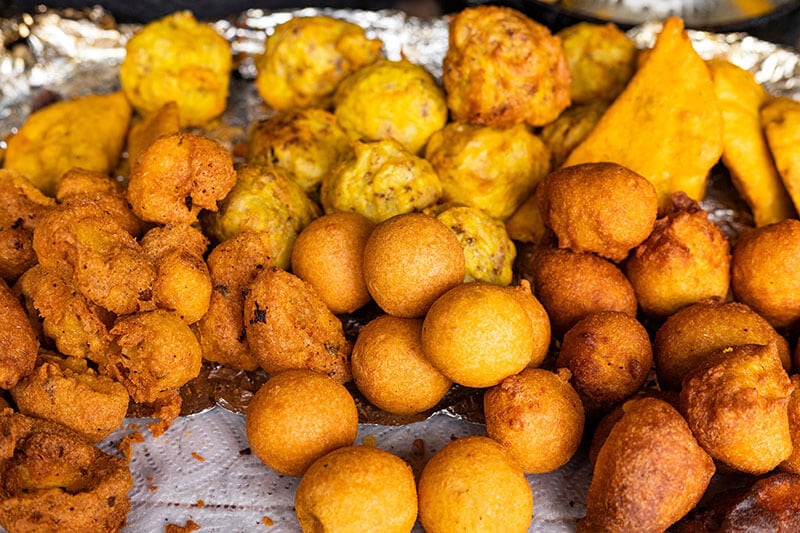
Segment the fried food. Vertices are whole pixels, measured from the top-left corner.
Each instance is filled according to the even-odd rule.
[[[800,212],[800,151],[797,147],[800,143],[800,102],[786,97],[773,97],[763,104],[760,111],[761,124],[769,150],[783,184],[791,198],[796,211]]]
[[[248,403],[246,415],[246,432],[249,446],[255,455],[268,466],[280,474],[300,477],[315,460],[335,449],[353,444],[358,430],[358,412],[352,396],[343,384],[313,370],[296,369],[279,372],[263,384]]]
[[[447,94],[447,104],[455,121],[468,122],[497,127],[505,127],[524,122],[532,126],[541,126],[554,120],[570,103],[570,72],[560,39],[552,35],[546,27],[511,8],[481,5],[461,10],[450,20],[448,48],[443,63],[443,84]]]
[[[577,450],[582,440],[585,418],[583,405],[576,391],[569,383],[569,372],[554,373],[548,370],[528,368],[516,375],[508,377],[484,393],[483,408],[486,420],[486,435],[502,444],[511,454],[526,474],[539,474],[555,471],[569,461]]]
[[[367,37],[363,28],[354,23],[326,16],[293,17],[284,23],[278,24],[266,41],[264,53],[256,58],[257,75],[255,83],[259,93],[268,105],[277,111],[293,107],[319,107],[326,108],[331,105],[333,94],[339,84],[346,76],[381,57],[383,44],[380,40]]]
[[[393,414],[408,415],[419,413],[434,407],[451,387],[451,381],[429,363],[423,351],[421,339],[422,319],[412,319],[381,315],[367,323],[360,331],[354,344],[351,360],[353,379],[359,391],[376,407]]]
[[[481,282],[462,283],[447,291],[434,302],[425,316],[422,331],[422,343],[423,351],[432,365],[454,382],[464,386],[479,388],[495,386],[507,377],[519,373],[530,363],[534,347],[533,325],[530,316],[514,294],[506,288]]]
[[[312,464],[298,484],[294,502],[297,518],[304,533],[311,533],[321,529],[327,531],[379,531],[387,533],[406,533],[413,529],[417,515],[417,494],[413,472],[407,463],[393,454],[375,447],[363,446],[347,446],[330,452]]]
[[[424,155],[441,178],[444,200],[483,209],[492,217],[503,220],[508,218],[533,190],[541,178],[550,170],[550,152],[540,138],[522,124],[505,128],[489,127],[473,124],[452,122],[431,136]]]
[[[31,114],[17,133],[8,139],[3,168],[19,171],[44,193],[50,196],[54,194],[56,182],[63,173],[75,166],[108,174],[116,167],[121,155],[131,115],[131,108],[124,94],[120,91],[107,94],[92,94],[54,103]]]
[[[544,307],[533,294],[530,284],[527,280],[521,279],[518,285],[508,286],[507,290],[515,297],[517,302],[522,305],[530,320],[532,328],[534,342],[534,346],[530,361],[527,366],[533,368],[540,366],[544,361],[549,351],[551,339],[551,330],[549,317]]]
[[[612,104],[586,138],[570,154],[564,165],[603,161],[614,162],[626,167],[650,180],[658,192],[659,205],[665,206],[673,192],[684,191],[691,199],[700,200],[704,196],[707,177],[710,170],[719,160],[723,149],[722,114],[706,64],[694,49],[684,30],[682,19],[671,17],[665,21],[654,47],[621,94]]]
[[[194,134],[180,132],[158,138],[133,162],[128,182],[127,197],[135,214],[143,220],[164,224],[193,223],[202,209],[216,211],[218,201],[223,199],[233,187],[237,179],[233,166],[232,157],[222,144],[209,138]]]
[[[144,25],[126,44],[126,54],[119,71],[122,89],[136,110],[143,115],[150,114],[170,102],[177,102],[181,126],[200,126],[222,113],[226,106],[232,60],[231,45],[209,24],[198,22],[190,11],[178,11]]]
[[[24,377],[33,371],[39,344],[36,334],[30,323],[23,307],[4,281],[0,279],[0,321],[4,326],[0,331],[0,388],[9,389],[13,387]]]
[[[793,446],[792,453],[777,467],[782,471],[800,474],[800,374],[793,374],[791,378],[793,388],[788,405],[789,427]]]
[[[405,59],[394,61],[380,59],[346,77],[338,87],[334,96],[335,115],[338,122],[351,139],[372,141],[389,138],[393,138],[402,144],[405,149],[417,155],[425,146],[430,136],[444,126],[449,116],[444,93],[430,73],[422,66]]]
[[[738,302],[704,301],[685,307],[667,318],[655,333],[653,342],[654,358],[659,385],[664,390],[678,390],[685,375],[693,368],[706,359],[709,354],[730,347],[748,344],[762,344],[775,343],[783,367],[788,371],[791,367],[791,356],[787,340],[774,329],[766,320],[745,304]]]
[[[800,221],[796,219],[787,219],[780,222],[754,229],[741,236],[734,245],[731,264],[731,284],[735,298],[751,307],[777,328],[789,327],[800,319]]]
[[[446,226],[431,216],[419,213],[410,213],[395,216],[377,225],[367,239],[363,254],[363,269],[366,286],[374,301],[386,312],[398,317],[411,318],[423,316],[438,297],[453,287],[463,282],[466,273],[464,253],[456,235]]]
[[[577,252],[592,252],[616,262],[626,258],[630,250],[639,245],[650,235],[657,217],[658,205],[657,191],[649,181],[635,172],[616,163],[600,162],[579,164],[560,168],[547,175],[535,191],[544,223],[556,234],[559,248],[568,248]]]
[[[351,380],[350,359],[352,344],[344,336],[342,324],[319,297],[311,286],[296,276],[277,267],[271,267],[260,272],[250,284],[244,298],[244,320],[246,335],[253,356],[267,373],[271,374],[290,369],[309,369],[325,374],[339,382],[343,383]]]
[[[561,166],[575,147],[581,143],[592,130],[607,109],[608,104],[601,102],[593,102],[585,104],[579,104],[571,106],[564,111],[553,121],[541,128],[540,136],[545,145],[549,149],[551,156],[551,167],[555,169]]]
[[[507,233],[512,240],[524,243],[531,243],[538,244],[544,237],[547,231],[535,196],[535,190],[532,192],[505,222]]]
[[[482,436],[458,438],[435,453],[424,467],[418,482],[419,520],[427,533],[448,533],[454,531],[481,533],[511,533],[528,531],[533,512],[534,499],[529,485],[521,469],[511,455],[502,445],[490,438]]]
[[[358,212],[377,224],[396,215],[424,209],[439,200],[442,194],[442,185],[439,177],[428,161],[409,152],[396,140],[390,138],[372,142],[354,141],[354,154],[341,161],[323,180],[321,188],[321,202],[325,212],[348,211]]]
[[[148,113],[138,121],[133,123],[128,132],[127,143],[128,161],[132,165],[144,151],[148,147],[160,137],[177,133],[181,130],[180,115],[177,102],[170,101]]]
[[[364,249],[375,224],[365,217],[357,213],[343,212],[324,215],[314,220],[300,232],[292,248],[291,259],[292,272],[313,287],[329,309],[335,314],[351,313],[367,304],[371,299],[364,277],[363,264]]]

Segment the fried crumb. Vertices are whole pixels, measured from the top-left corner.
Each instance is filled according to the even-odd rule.
[[[262,523],[266,526],[270,526],[274,525],[274,521],[270,518],[268,516],[264,516],[262,519]]]
[[[205,458],[196,452],[193,451],[191,454],[193,458],[199,461],[204,462],[205,460]]]
[[[412,444],[415,453],[424,454],[425,450],[425,443],[424,439],[422,439],[418,438],[413,441]]]
[[[198,508],[203,508],[205,504],[204,500],[202,499],[198,499],[194,506]]]
[[[154,492],[158,490],[158,486],[156,485],[151,485],[147,488],[151,491],[149,492]]]
[[[190,533],[199,530],[200,526],[191,519],[186,522],[184,526],[173,524],[168,524],[165,529],[165,533]]]
[[[367,435],[363,440],[363,445],[373,447],[377,446],[377,442],[376,438],[372,435]]]
[[[129,462],[132,455],[133,444],[138,443],[144,442],[144,437],[141,432],[137,430],[125,436],[120,442],[118,449]]]

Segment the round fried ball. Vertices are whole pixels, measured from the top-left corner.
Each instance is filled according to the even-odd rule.
[[[557,119],[543,127],[540,134],[542,140],[550,151],[552,168],[560,168],[574,148],[585,139],[607,109],[608,105],[601,102],[592,102],[592,103],[573,105],[560,114]]]
[[[508,126],[523,122],[533,126],[541,126],[554,120],[570,103],[570,75],[568,65],[558,37],[553,36],[547,28],[515,10],[504,7],[483,5],[462,10],[450,20],[448,49],[443,62],[443,84],[447,93],[447,103],[454,120],[494,126]]]
[[[322,374],[309,370],[299,369],[281,372],[273,376],[262,385],[250,400],[246,412],[246,432],[249,445],[253,453],[263,462],[278,473],[291,476],[301,476],[316,459],[337,448],[353,444],[358,430],[358,413],[354,400],[344,385]]]
[[[792,454],[779,465],[779,469],[785,472],[800,474],[800,374],[793,374],[791,378],[793,389],[788,406],[789,426],[793,445]]]
[[[452,382],[429,363],[423,351],[421,339],[422,319],[410,319],[383,315],[374,319],[361,329],[355,342],[351,356],[353,379],[360,392],[375,406],[390,413],[402,415],[416,414],[435,406],[450,388]]]
[[[4,326],[0,331],[0,388],[9,389],[13,387],[24,377],[34,370],[39,344],[36,334],[19,300],[4,281],[0,279],[0,320]]]
[[[564,372],[556,373],[547,370],[530,368],[505,379],[498,385],[485,392],[483,406],[486,422],[486,435],[501,443],[511,454],[526,474],[536,474],[552,472],[568,462],[576,452],[582,440],[585,418],[583,405],[576,391],[569,383],[569,373]]]
[[[656,220],[658,209],[658,199],[655,187],[644,177],[616,163],[598,162],[563,167],[547,175],[536,190],[540,208],[545,224],[557,235],[559,247],[579,252],[589,251],[617,262],[627,257],[629,251],[640,244],[650,235]]]
[[[523,243],[530,243],[537,244],[542,241],[547,231],[544,225],[535,195],[535,188],[534,192],[530,194],[505,222],[506,229],[511,239]]]
[[[420,317],[426,313],[436,298],[451,288],[463,282],[466,273],[464,253],[456,236],[449,228],[431,216],[418,213],[408,213],[393,217],[377,225],[368,238],[364,249],[363,268],[367,289],[374,300],[386,313],[407,318]]]
[[[507,288],[480,282],[463,283],[448,291],[436,300],[425,316],[422,331],[422,344],[424,353],[433,365],[454,382],[464,386],[480,388],[494,386],[507,377],[521,371],[530,363],[534,345],[533,328],[531,319],[523,306]]]
[[[336,314],[350,313],[362,307],[371,300],[364,278],[363,259],[366,243],[375,225],[372,221],[357,213],[349,212],[342,212],[323,215],[313,221],[300,232],[293,246],[291,256],[291,265],[293,273],[311,285],[332,312]]]
[[[533,494],[522,470],[507,449],[495,440],[481,435],[456,439],[434,454],[422,470],[418,486],[420,522],[427,533],[450,533],[454,531],[481,533],[520,533],[528,531],[533,513]]]
[[[534,346],[528,366],[532,368],[540,366],[544,361],[548,354],[551,341],[551,329],[549,317],[544,307],[533,294],[529,282],[523,279],[519,281],[519,285],[508,286],[507,289],[528,314],[531,323],[534,342]]]
[[[295,511],[303,533],[311,533],[322,531],[377,531],[388,533],[407,533],[413,528],[417,515],[417,492],[413,473],[409,465],[397,456],[378,448],[365,446],[348,446],[330,452],[313,463],[302,477],[298,485],[294,502]]]

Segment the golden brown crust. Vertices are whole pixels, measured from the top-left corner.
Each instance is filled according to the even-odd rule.
[[[0,280],[0,324],[4,324],[0,331],[0,388],[9,389],[16,385],[22,378],[32,372],[35,364],[39,343],[35,333],[20,302],[14,295],[4,281]]]

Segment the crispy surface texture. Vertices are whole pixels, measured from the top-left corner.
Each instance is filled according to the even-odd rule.
[[[761,108],[760,113],[761,123],[769,149],[780,177],[793,202],[796,211],[800,212],[800,147],[800,102],[786,97],[776,97],[768,100]]]
[[[20,379],[32,372],[35,364],[39,344],[36,334],[28,320],[25,310],[4,281],[0,280],[0,321],[4,326],[0,331],[0,388],[9,389],[16,385]]]
[[[572,105],[563,112],[553,121],[544,126],[541,130],[540,136],[551,153],[551,168],[557,168],[561,166],[575,147],[581,143],[591,131],[605,112],[608,106],[607,102],[596,102]]]
[[[128,132],[127,141],[128,161],[132,165],[145,150],[149,146],[159,137],[176,133],[180,131],[180,116],[177,102],[171,101],[165,103],[160,107],[148,113],[139,120],[133,123]]]
[[[549,317],[544,307],[532,292],[531,283],[522,278],[517,285],[510,285],[506,288],[523,308],[529,317],[532,328],[534,343],[530,361],[528,367],[535,368],[539,366],[543,363],[549,352],[551,340],[551,327]]]

